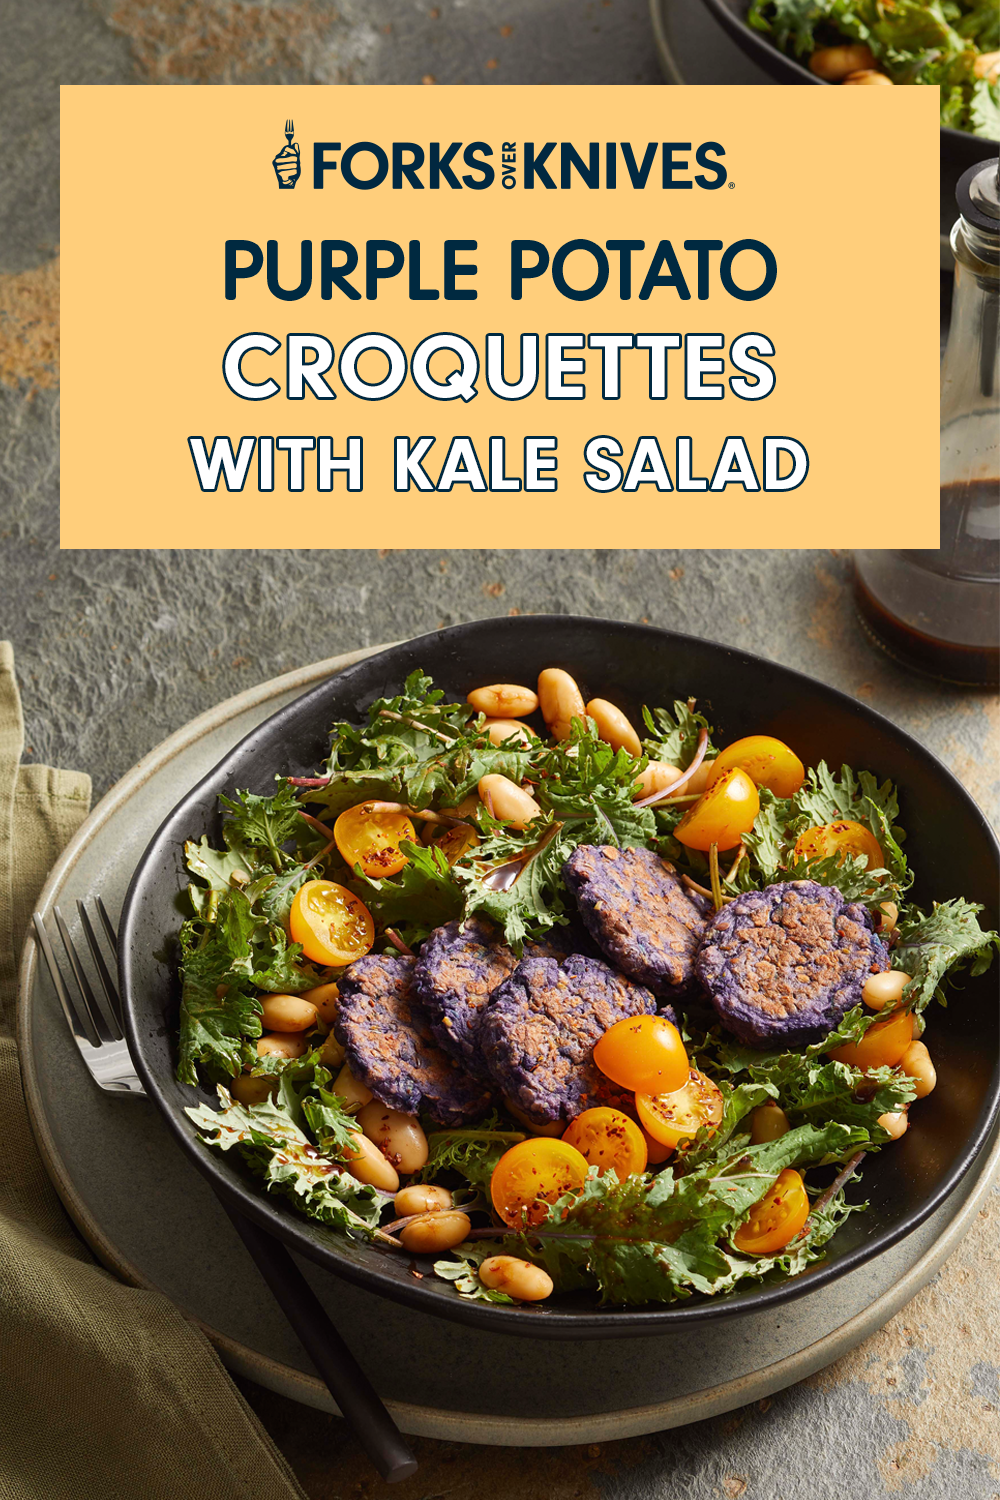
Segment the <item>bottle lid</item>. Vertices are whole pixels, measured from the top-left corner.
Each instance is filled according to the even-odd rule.
[[[959,180],[956,191],[957,204],[963,219],[977,228],[995,233],[1000,232],[1000,157],[994,157],[970,167]]]

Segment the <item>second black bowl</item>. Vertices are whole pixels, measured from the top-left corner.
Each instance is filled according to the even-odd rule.
[[[767,35],[750,26],[746,20],[750,0],[703,0],[706,7],[742,50],[778,83],[826,85],[826,81],[813,74],[804,63],[777,48]],[[979,162],[990,154],[991,141],[973,133],[941,126],[942,175],[955,181],[966,168]]]

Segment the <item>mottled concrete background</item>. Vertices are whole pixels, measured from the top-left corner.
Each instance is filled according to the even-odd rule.
[[[89,770],[99,794],[152,746],[196,713],[260,679],[338,652],[481,616],[558,610],[653,622],[734,643],[806,670],[878,707],[938,751],[996,819],[1000,802],[996,697],[956,693],[901,674],[866,643],[852,617],[846,555],[832,553],[432,551],[370,552],[59,553],[57,512],[58,314],[57,83],[67,82],[216,84],[254,82],[657,82],[644,0],[290,0],[285,4],[215,0],[0,0],[0,635],[14,640],[33,758]],[[555,1500],[827,1500],[1000,1500],[999,1214],[996,1196],[945,1271],[879,1334],[826,1372],[769,1400],[662,1437],[556,1451],[483,1450],[420,1440],[421,1472],[395,1491],[400,1500],[477,1500],[481,1494]],[[246,1385],[246,1393],[316,1500],[388,1495],[339,1422]],[[308,519],[292,539],[308,549]]]

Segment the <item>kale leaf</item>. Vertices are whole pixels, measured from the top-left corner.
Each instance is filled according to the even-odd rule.
[[[180,942],[183,977],[180,1008],[178,1080],[196,1086],[200,1065],[216,1083],[228,1082],[254,1054],[247,1041],[261,1035],[261,1003],[250,990],[246,975],[233,972],[250,952],[249,937],[242,938],[227,925],[214,924],[205,930],[199,922],[188,921],[181,927]]]
[[[235,1147],[254,1174],[263,1178],[267,1190],[289,1196],[300,1210],[328,1226],[370,1234],[378,1222],[385,1199],[375,1188],[359,1182],[335,1161],[317,1149],[283,1109],[272,1101],[245,1107],[234,1101],[224,1087],[218,1090],[221,1108],[218,1112],[205,1104],[185,1109],[205,1143],[225,1151]]]
[[[286,781],[281,783],[277,792],[271,796],[258,795],[249,791],[237,791],[232,799],[221,795],[219,800],[226,813],[223,824],[223,836],[229,850],[239,851],[247,847],[266,850],[276,871],[281,871],[291,858],[280,847],[294,836],[304,831],[301,806],[296,788]]]
[[[673,714],[664,708],[643,708],[643,721],[650,734],[643,742],[643,746],[650,759],[667,762],[685,768],[690,764],[696,749],[700,728],[706,728],[709,736],[707,755],[716,754],[711,741],[712,727],[701,713],[695,710],[695,699],[674,701]]]
[[[510,1147],[526,1138],[524,1131],[504,1129],[497,1115],[493,1115],[475,1128],[434,1131],[428,1137],[428,1160],[416,1175],[416,1181],[433,1182],[444,1172],[453,1170],[474,1186],[486,1189],[498,1160]]]
[[[978,914],[984,908],[960,897],[935,905],[929,916],[914,907],[902,912],[899,924],[899,943],[893,954],[893,966],[911,975],[911,984],[907,986],[906,997],[919,1015],[935,995],[942,1004],[947,1003],[944,987],[945,976],[957,966],[967,966],[971,976],[976,977],[988,969],[1000,944],[1000,936],[994,931],[983,931],[978,920]]]

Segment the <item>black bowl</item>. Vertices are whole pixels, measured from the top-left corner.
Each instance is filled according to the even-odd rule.
[[[869,1212],[852,1216],[834,1239],[825,1261],[798,1279],[663,1308],[599,1310],[590,1296],[561,1297],[541,1310],[465,1302],[436,1277],[414,1278],[405,1259],[329,1232],[265,1193],[235,1158],[200,1145],[183,1109],[211,1094],[178,1084],[174,1076],[178,980],[171,938],[179,924],[178,897],[186,883],[181,844],[187,838],[219,835],[218,794],[240,789],[269,790],[276,772],[308,775],[327,754],[329,725],[336,718],[360,719],[375,697],[397,693],[407,672],[423,667],[452,698],[489,681],[533,681],[543,667],[559,664],[577,677],[586,696],[608,696],[638,722],[640,706],[696,694],[724,743],[752,732],[767,732],[790,742],[808,765],[821,759],[872,770],[899,783],[910,858],[919,875],[915,898],[925,903],[962,894],[985,904],[990,924],[996,925],[998,847],[981,811],[958,782],[929,752],[871,709],[798,673],[724,646],[643,626],[561,616],[483,620],[431,634],[376,655],[325,681],[254,729],[171,813],[146,849],[127,892],[121,923],[120,972],[129,1046],[145,1087],[191,1160],[242,1212],[329,1270],[407,1305],[499,1331],[537,1336],[599,1338],[664,1331],[699,1320],[733,1316],[793,1299],[850,1271],[892,1245],[926,1218],[954,1188],[985,1143],[1000,1093],[1000,1029],[994,975],[967,982],[947,1011],[932,1008],[929,1034],[940,1086],[915,1112],[913,1125],[902,1141],[867,1161],[858,1195],[871,1200]]]
[[[766,34],[751,27],[746,20],[750,0],[703,0],[709,11],[746,54],[750,57],[778,83],[827,84],[809,70],[805,63],[779,50]],[[990,141],[986,138],[949,127],[941,127],[942,172],[949,178],[957,179],[966,168],[977,163],[989,154]]]

